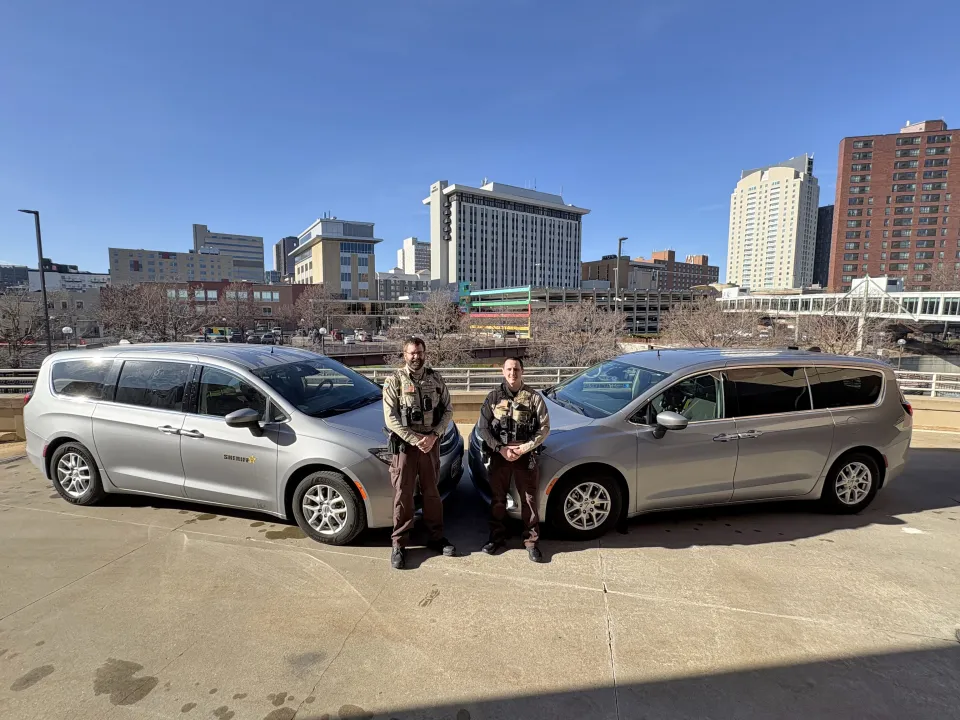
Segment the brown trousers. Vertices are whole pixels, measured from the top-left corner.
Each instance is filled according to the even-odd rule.
[[[440,540],[443,536],[443,513],[442,502],[437,486],[440,469],[439,439],[434,445],[430,453],[424,453],[412,445],[393,456],[390,467],[390,477],[394,492],[394,499],[392,545],[404,548],[415,523],[415,512],[414,499],[418,475],[420,484],[422,503],[422,516],[428,531],[430,540]]]
[[[533,470],[529,469],[529,456],[525,455],[515,462],[508,462],[498,453],[494,453],[491,458],[488,476],[491,489],[490,540],[503,543],[507,534],[505,522],[506,510],[506,496],[513,476],[520,497],[522,522],[524,527],[523,542],[526,547],[536,546],[539,540],[539,522],[537,502],[539,475],[539,464],[535,463]]]

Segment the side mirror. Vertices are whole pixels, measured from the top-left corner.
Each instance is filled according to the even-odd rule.
[[[665,435],[667,430],[683,430],[688,426],[689,420],[681,414],[669,411],[664,411],[657,414],[656,419],[656,426],[653,432],[655,438],[660,439]]]
[[[225,416],[225,422],[229,427],[248,428],[256,434],[260,431],[259,420],[260,415],[257,411],[250,408],[243,408],[232,412]]]

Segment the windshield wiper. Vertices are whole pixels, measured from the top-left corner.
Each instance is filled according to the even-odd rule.
[[[370,404],[380,399],[378,395],[363,396],[345,404],[323,411],[320,417],[326,417],[351,411]]]
[[[559,398],[554,395],[551,399],[562,406],[572,410],[582,415],[586,416],[585,412],[582,408],[575,404],[569,401],[563,400]]]

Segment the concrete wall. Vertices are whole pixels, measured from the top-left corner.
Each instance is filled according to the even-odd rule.
[[[23,423],[23,395],[0,395],[0,442],[6,442],[20,440],[25,440],[25,435]]]

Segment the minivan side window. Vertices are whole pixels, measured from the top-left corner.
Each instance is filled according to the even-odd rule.
[[[879,398],[883,383],[883,375],[878,372],[857,368],[822,367],[808,368],[815,408],[835,408],[874,405]]]
[[[649,402],[646,418],[647,424],[653,424],[658,413],[665,411],[677,412],[692,422],[718,419],[722,417],[721,388],[719,378],[709,373],[684,379],[668,388]]]
[[[261,421],[266,420],[267,400],[261,392],[245,381],[233,374],[213,367],[204,367],[200,379],[198,414],[223,417],[237,410],[247,408],[254,409],[259,413]]]
[[[191,372],[191,365],[184,363],[159,361],[127,360],[123,365],[116,388],[115,402],[125,404],[165,410],[183,411],[183,404],[186,388]]]
[[[96,359],[72,360],[54,363],[51,368],[51,382],[54,394],[63,396],[76,397],[84,397],[100,400],[106,377],[113,365],[112,358]]]
[[[811,410],[811,400],[806,376],[802,367],[787,367],[760,366],[751,368],[739,368],[726,371],[726,377],[728,416],[739,417],[758,416]]]

